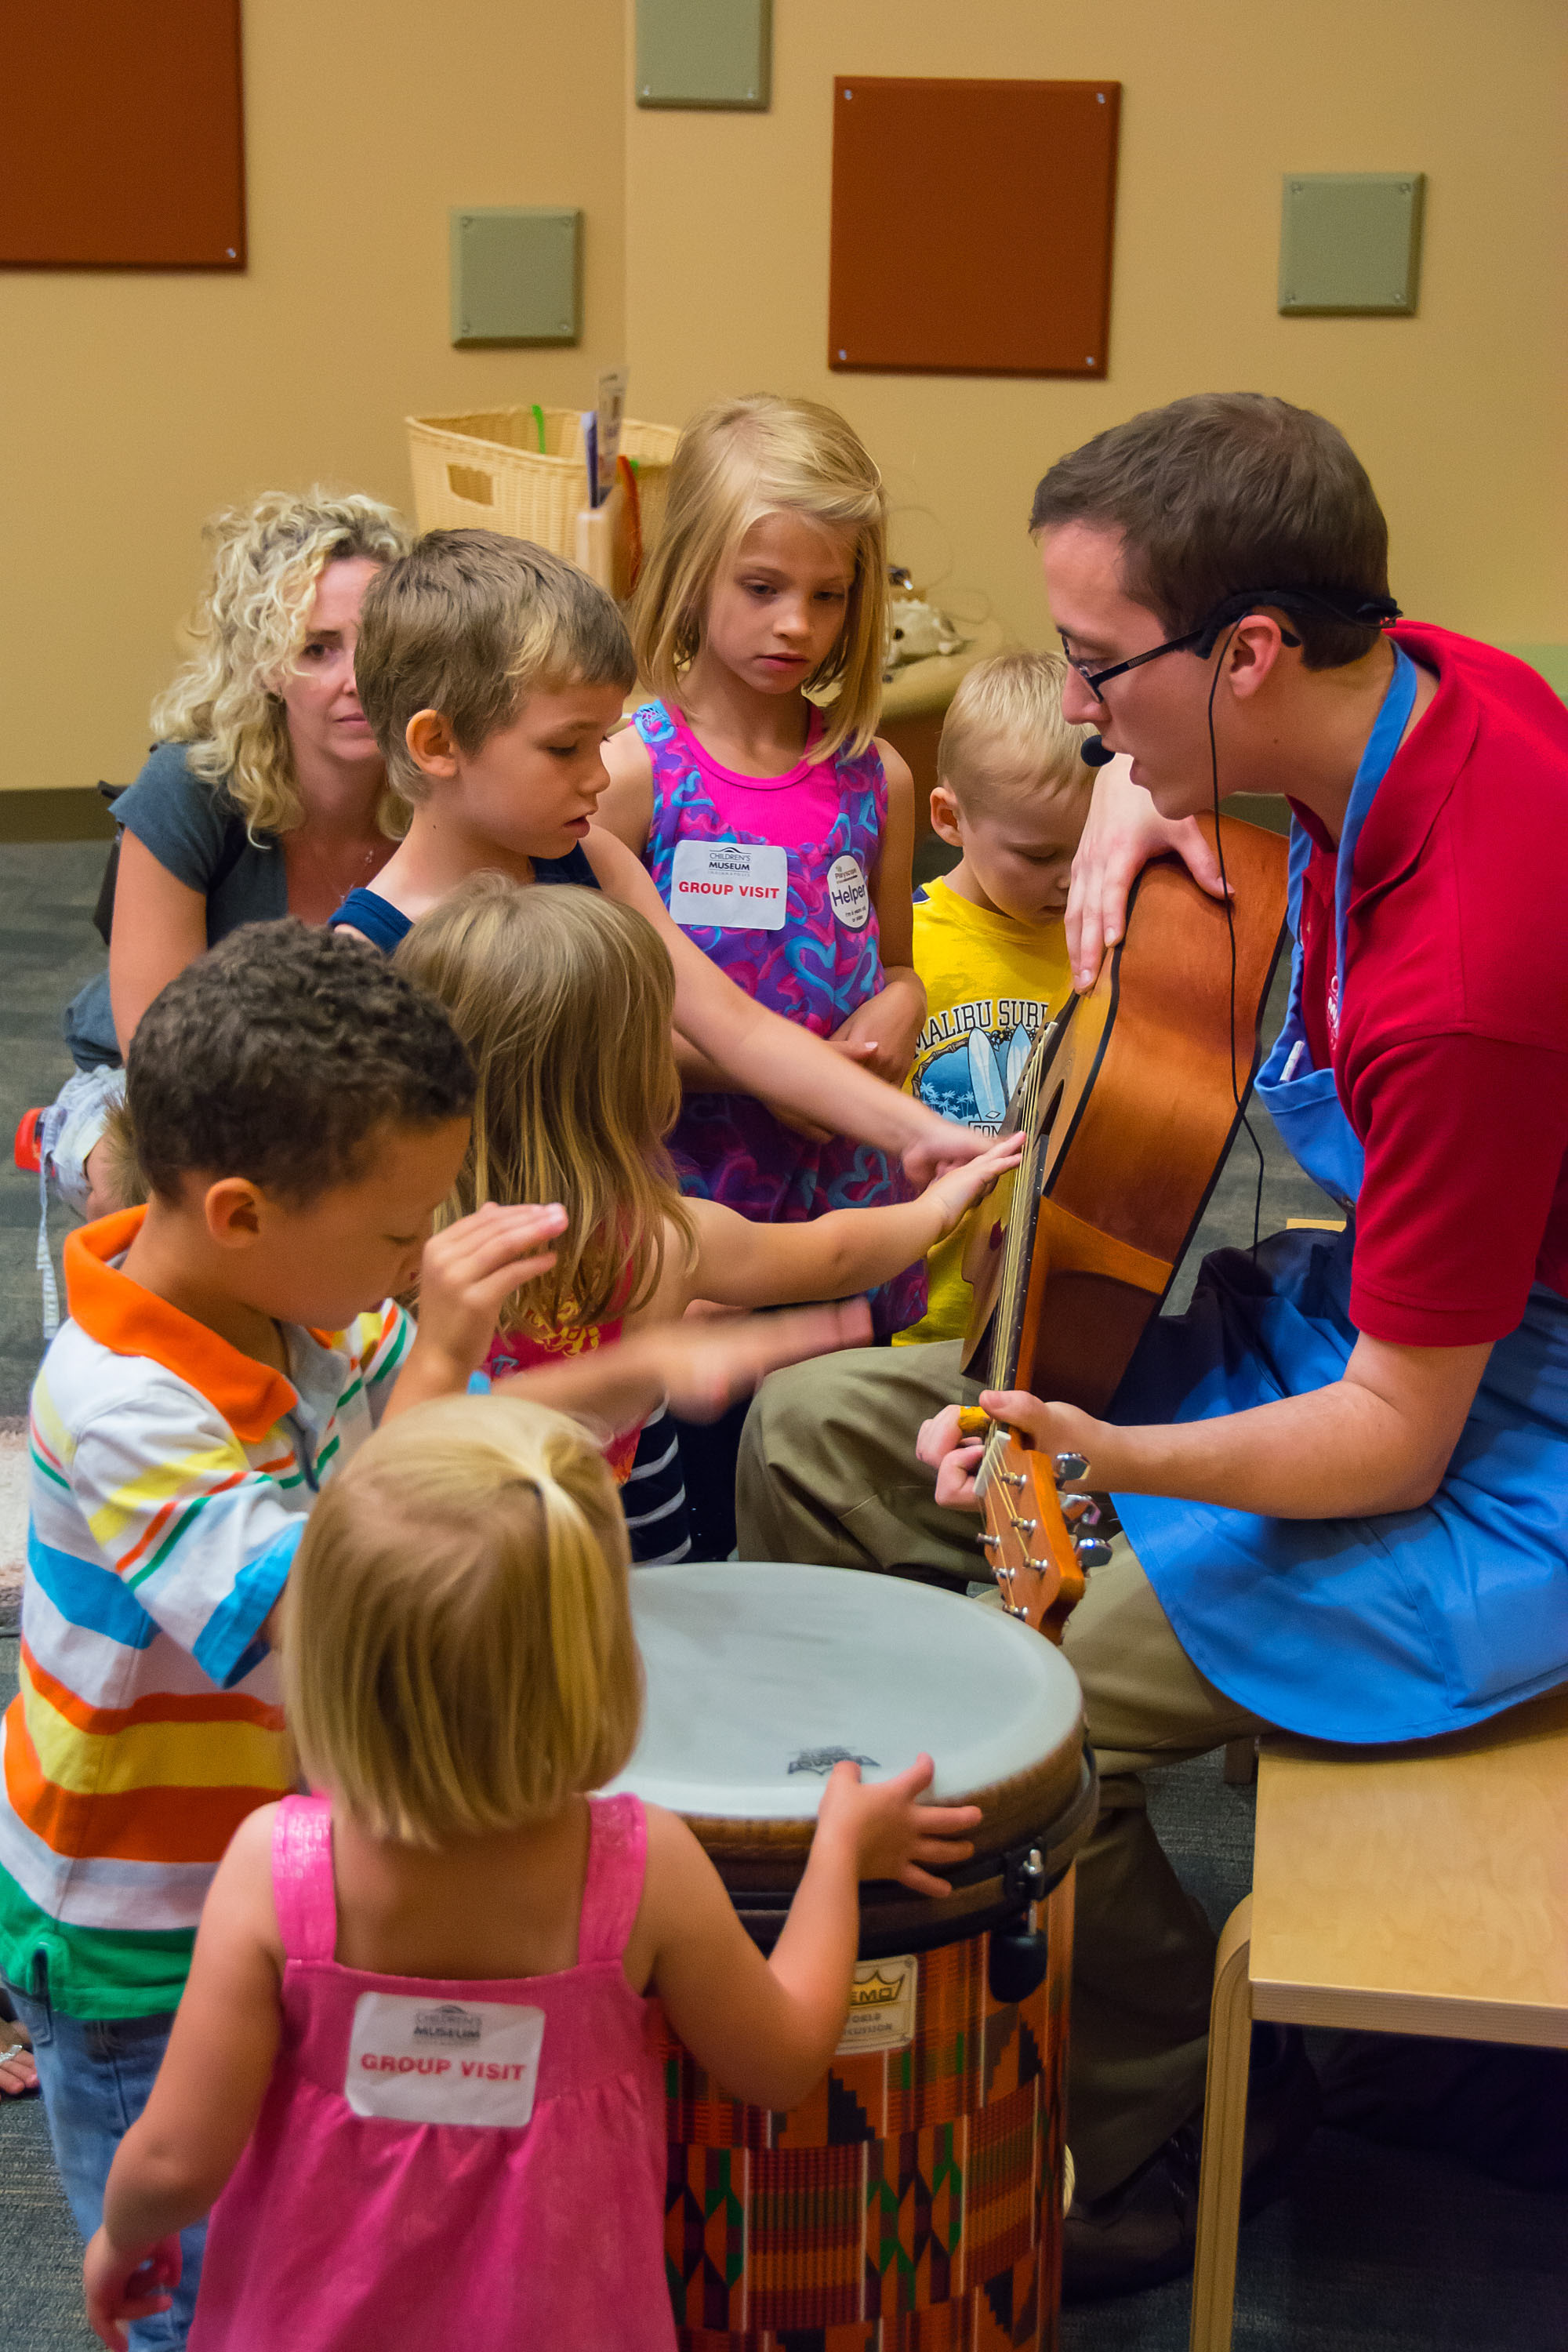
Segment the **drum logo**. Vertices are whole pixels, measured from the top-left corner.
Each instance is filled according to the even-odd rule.
[[[826,1777],[840,1761],[851,1761],[862,1767],[879,1768],[879,1759],[857,1753],[842,1746],[830,1746],[799,1750],[787,1768],[788,1775],[803,1772],[819,1773]]]
[[[908,2046],[914,2037],[919,1965],[916,1956],[906,1956],[863,1961],[856,1967],[846,2027],[836,2053],[842,2058]]]

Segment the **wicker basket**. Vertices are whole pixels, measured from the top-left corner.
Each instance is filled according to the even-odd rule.
[[[579,412],[555,407],[517,406],[484,412],[406,419],[417,521],[421,529],[483,527],[531,541],[571,560],[576,557],[576,520],[590,505]],[[620,452],[636,464],[641,536],[645,551],[657,541],[665,508],[669,467],[679,428],[625,418]],[[545,449],[539,451],[538,413],[543,415]]]

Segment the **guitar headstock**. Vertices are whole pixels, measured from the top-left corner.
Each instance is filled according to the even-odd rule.
[[[984,1509],[986,1530],[980,1539],[1009,1613],[1021,1619],[1059,1644],[1068,1616],[1083,1594],[1085,1567],[1103,1564],[1110,1557],[1109,1547],[1089,1533],[1075,1536],[1071,1527],[1089,1507],[1087,1496],[1060,1498],[1058,1488],[1084,1474],[1083,1457],[1070,1454],[1045,1455],[1025,1433],[972,1407],[962,1410],[959,1427],[964,1436],[985,1436],[985,1451],[977,1476],[977,1490]]]

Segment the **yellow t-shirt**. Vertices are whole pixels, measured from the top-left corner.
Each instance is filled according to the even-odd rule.
[[[1035,1037],[1071,993],[1071,976],[1061,918],[1029,925],[975,906],[938,877],[916,890],[914,901],[914,963],[927,992],[928,1016],[905,1088],[944,1117],[993,1134],[998,1130]],[[929,1304],[923,1320],[895,1337],[894,1345],[963,1338],[973,1295],[960,1270],[973,1216],[993,1214],[984,1202],[928,1257]]]

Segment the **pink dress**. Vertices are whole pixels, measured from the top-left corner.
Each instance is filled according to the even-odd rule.
[[[670,2352],[676,2341],[662,2260],[666,2121],[654,2003],[632,1992],[621,1964],[643,1886],[647,1825],[640,1801],[626,1795],[595,1800],[576,1967],[542,1978],[505,1980],[427,1980],[375,1974],[338,1966],[330,1806],[325,1799],[288,1797],[279,1807],[273,1845],[274,1886],[285,1954],[282,2041],[256,2131],[212,2215],[190,2352]]]

